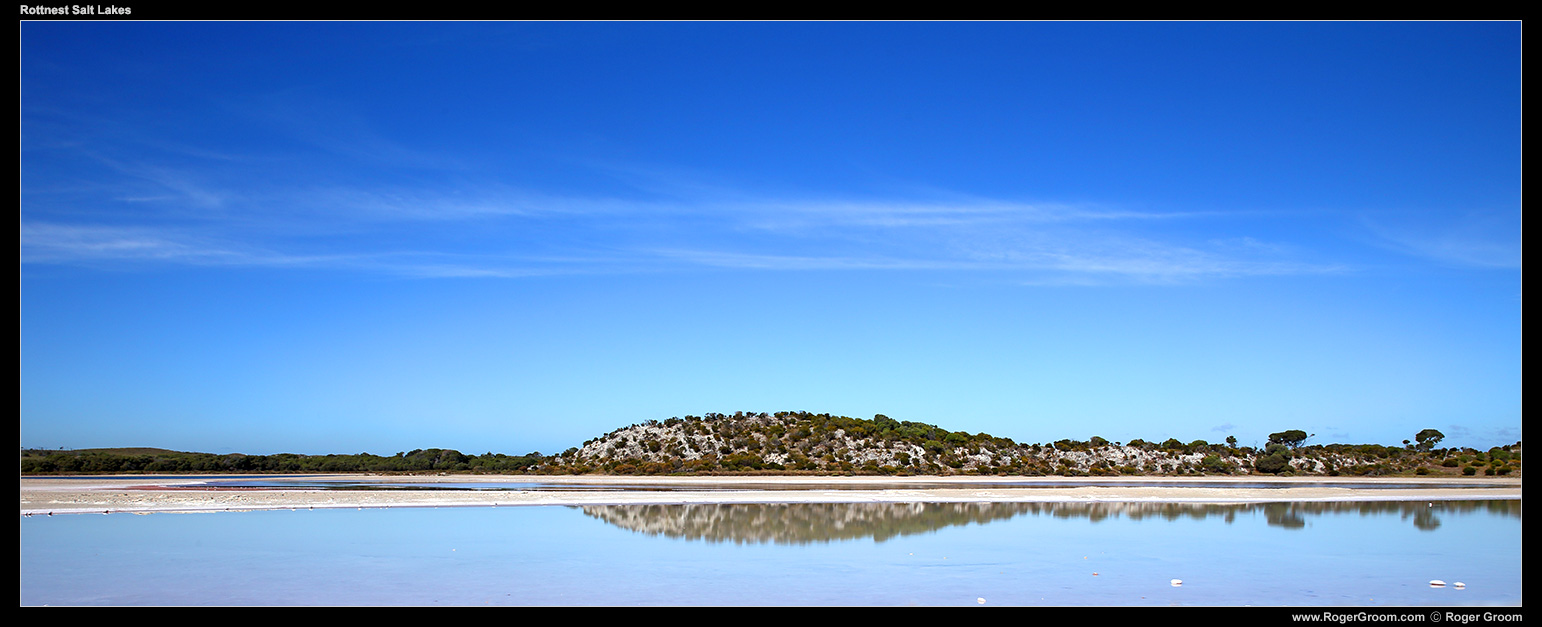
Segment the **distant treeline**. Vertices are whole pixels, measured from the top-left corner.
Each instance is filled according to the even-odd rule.
[[[421,449],[386,457],[363,453],[352,455],[261,455],[192,453],[157,449],[22,450],[20,469],[23,474],[144,473],[422,473],[426,472],[657,475],[766,473],[900,475],[1106,476],[1247,475],[1396,476],[1400,475],[1501,476],[1521,473],[1521,442],[1484,451],[1467,448],[1438,448],[1445,435],[1435,429],[1424,429],[1399,446],[1305,443],[1315,436],[1297,428],[1273,433],[1262,448],[1241,445],[1234,436],[1217,443],[1168,439],[1159,443],[1136,439],[1123,444],[1095,436],[1086,441],[1064,439],[1048,444],[1026,444],[984,433],[955,432],[932,424],[895,420],[881,414],[869,419],[801,412],[718,413],[653,420],[624,427],[552,456],[534,452],[518,456],[489,453],[473,457],[451,449]]]
[[[386,457],[364,453],[352,455],[311,455],[289,454],[262,455],[194,453],[157,449],[90,449],[74,451],[22,450],[19,470],[23,474],[77,473],[277,473],[388,472],[469,472],[510,473],[525,472],[544,459],[538,451],[519,456],[489,453],[471,457],[456,450],[431,448],[416,450]]]

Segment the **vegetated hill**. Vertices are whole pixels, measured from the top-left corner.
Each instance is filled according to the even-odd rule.
[[[1008,438],[949,431],[935,425],[894,420],[880,414],[870,420],[806,412],[736,413],[731,416],[717,413],[633,424],[543,460],[534,470],[545,473],[672,474],[766,472],[774,473],[926,475],[988,474],[1086,476],[1285,473],[1310,475],[1477,474],[1519,474],[1519,444],[1489,451],[1357,445],[1300,445],[1307,435],[1298,431],[1281,432],[1264,450],[1196,441],[1185,444],[1172,438],[1160,444],[1136,440],[1120,445],[1095,436],[1088,441],[1061,440],[1050,444],[1019,444]]]
[[[533,452],[516,456],[490,452],[472,457],[451,449],[419,449],[387,457],[363,453],[348,455],[263,455],[191,453],[149,448],[56,450],[22,449],[19,467],[22,474],[120,473],[304,473],[326,472],[544,474],[708,474],[731,473],[920,475],[988,474],[1029,476],[1052,475],[1079,476],[1234,474],[1521,476],[1521,443],[1479,451],[1473,449],[1433,448],[1444,437],[1431,428],[1418,433],[1418,445],[1302,445],[1310,436],[1296,429],[1273,434],[1264,450],[1198,441],[1185,444],[1171,438],[1159,444],[1137,440],[1122,444],[1094,436],[1089,441],[1062,440],[1049,444],[1024,444],[983,433],[952,432],[932,424],[894,420],[879,414],[871,420],[804,412],[740,413],[653,420],[619,429],[552,457]]]

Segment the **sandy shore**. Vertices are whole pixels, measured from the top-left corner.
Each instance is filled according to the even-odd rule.
[[[203,512],[276,509],[700,503],[987,502],[1156,502],[1231,503],[1286,501],[1521,499],[1520,478],[1419,479],[1294,477],[1114,478],[1017,477],[687,477],[423,476],[314,475],[305,477],[279,476],[268,478],[279,482],[352,481],[433,484],[441,489],[329,490],[303,486],[256,489],[202,489],[209,479],[168,476],[119,476],[21,479],[21,514]],[[478,483],[513,484],[500,490],[443,489]],[[1033,487],[1013,486],[1031,481]]]

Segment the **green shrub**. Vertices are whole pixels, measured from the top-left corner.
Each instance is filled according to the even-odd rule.
[[[1223,474],[1230,474],[1232,470],[1232,465],[1224,461],[1218,455],[1212,454],[1204,457],[1201,462],[1201,466],[1204,472]]]
[[[1289,466],[1289,461],[1288,457],[1281,453],[1274,453],[1257,458],[1254,463],[1254,467],[1257,471],[1273,474],[1277,474],[1286,470]]]

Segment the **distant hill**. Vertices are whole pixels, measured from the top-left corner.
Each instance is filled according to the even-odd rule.
[[[1468,466],[1476,469],[1469,474],[1507,474],[1519,472],[1519,444],[1485,452],[1445,449],[1424,451],[1376,445],[1299,445],[1308,435],[1294,430],[1275,434],[1279,440],[1263,450],[1197,441],[1184,443],[1171,439],[1160,444],[1136,440],[1122,444],[1095,437],[1087,441],[1062,440],[1049,444],[1020,444],[1008,438],[950,430],[931,424],[894,420],[880,414],[870,420],[806,412],[740,413],[653,420],[619,429],[544,460],[535,470],[561,474],[790,473],[823,474],[944,475],[967,474],[1097,476],[1285,473],[1315,475],[1462,474]]]
[[[184,454],[180,452],[168,449],[143,447],[129,447],[127,448],[100,448],[59,450],[39,449],[22,449],[21,454],[22,458],[33,457],[47,457],[55,454],[72,455],[76,456],[92,454],[122,455],[127,456],[150,455],[163,455]]]

